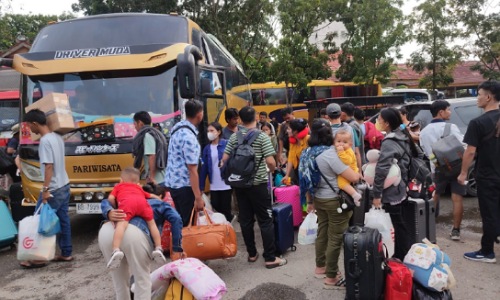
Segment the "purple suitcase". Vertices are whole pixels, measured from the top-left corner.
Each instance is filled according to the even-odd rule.
[[[301,224],[303,220],[302,209],[300,202],[300,191],[298,185],[293,185],[289,186],[277,187],[274,190],[275,199],[277,203],[288,203],[292,205],[293,219],[293,227],[297,227]]]

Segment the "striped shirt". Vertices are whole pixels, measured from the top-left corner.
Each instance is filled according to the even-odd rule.
[[[252,144],[255,152],[255,161],[258,168],[254,180],[253,184],[258,185],[263,183],[267,183],[268,177],[266,170],[266,163],[265,158],[270,156],[274,156],[276,153],[269,138],[264,132],[260,132],[259,136],[255,140]],[[232,150],[237,146],[237,134],[232,134],[228,142],[224,151],[226,154],[231,155]],[[245,136],[248,131],[247,127],[240,130]],[[262,157],[264,158],[260,164],[259,163]]]

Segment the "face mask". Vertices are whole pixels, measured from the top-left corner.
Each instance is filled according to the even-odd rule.
[[[382,128],[381,124],[379,122],[377,118],[375,125],[376,129],[379,131],[385,131],[385,128]]]
[[[208,132],[207,135],[208,139],[211,141],[215,140],[218,136],[218,134],[212,132]]]

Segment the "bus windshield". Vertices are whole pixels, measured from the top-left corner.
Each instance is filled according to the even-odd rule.
[[[173,114],[176,110],[174,106],[177,101],[176,70],[175,64],[169,64],[154,69],[136,70],[118,70],[38,76],[28,77],[27,93],[27,101],[28,105],[51,93],[65,93],[68,97],[75,122],[91,122],[95,120],[110,117],[117,119],[125,120],[130,123],[134,113],[141,111],[149,112],[155,123],[155,119],[162,121]]]

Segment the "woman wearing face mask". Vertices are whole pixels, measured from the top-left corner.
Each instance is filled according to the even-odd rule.
[[[233,219],[233,215],[231,213],[231,198],[232,192],[231,187],[224,182],[221,175],[219,164],[222,157],[228,140],[222,139],[222,126],[217,122],[211,122],[207,129],[207,137],[212,142],[204,147],[202,154],[202,159],[203,163],[201,168],[200,177],[200,188],[203,192],[205,188],[206,177],[208,176],[210,184],[210,197],[212,207],[218,212],[223,214],[230,223]]]

